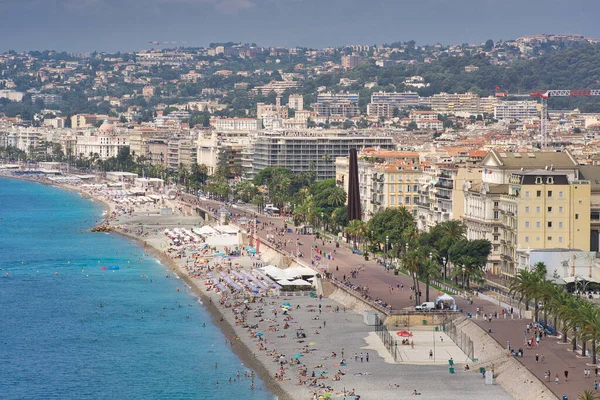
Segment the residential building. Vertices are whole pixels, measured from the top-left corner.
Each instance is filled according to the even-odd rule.
[[[279,95],[283,94],[285,91],[295,89],[299,86],[299,81],[271,81],[270,83],[261,86],[257,86],[251,90],[251,93],[256,94],[260,94],[264,96],[269,95],[272,91]]]
[[[326,92],[317,94],[317,101],[313,108],[319,116],[337,116],[352,117],[360,115],[360,110],[358,105],[359,101],[359,97],[358,93],[336,93]]]
[[[288,98],[288,107],[297,111],[302,110],[303,110],[303,96],[300,94],[290,94]]]
[[[276,105],[261,103],[257,103],[257,119],[263,119],[266,117],[273,117],[281,119],[287,119],[289,115],[288,107],[275,104]]]
[[[371,95],[371,102],[367,106],[367,114],[371,116],[389,118],[393,117],[393,112],[395,108],[399,109],[419,105],[420,100],[418,94],[415,92],[376,92]]]
[[[518,248],[528,248],[539,249],[561,247],[588,251],[590,247],[590,210],[591,191],[589,181],[580,180],[579,175],[578,163],[569,152],[507,153],[491,150],[481,163],[482,173],[480,182],[474,183],[466,181],[464,187],[464,213],[462,217],[467,229],[467,238],[472,239],[488,239],[492,244],[492,251],[488,260],[487,268],[491,273],[510,277],[516,274],[516,253]]]
[[[350,149],[354,148],[359,149],[371,147],[379,148],[383,150],[392,150],[396,148],[392,137],[386,136],[374,136],[341,130],[308,130],[271,131],[259,132],[252,146],[252,151],[245,151],[246,158],[242,163],[250,168],[247,172],[247,177],[251,178],[267,167],[282,167],[290,169],[294,173],[307,172],[314,168],[318,181],[335,177],[335,158],[347,156]]]
[[[211,131],[198,131],[197,158],[197,162],[207,167],[209,175],[213,175],[217,170],[220,163],[228,166],[231,170],[242,166],[242,153],[245,148],[249,146],[251,138],[251,131],[225,131],[221,132],[215,130]]]
[[[362,56],[356,55],[352,54],[354,55],[346,55],[342,56],[341,63],[342,61],[342,66],[347,69],[351,69],[355,67],[364,63],[365,62]]]
[[[31,98],[34,103],[38,100],[42,101],[44,104],[44,106],[53,105],[58,105],[62,104],[62,98],[60,95],[54,94],[36,94],[31,96]]]
[[[210,119],[210,125],[218,130],[241,130],[256,131],[262,128],[262,123],[260,119],[252,118],[226,118],[216,117]]]
[[[376,213],[387,208],[394,208],[405,207],[412,215],[417,216],[419,192],[419,182],[421,178],[422,166],[419,162],[419,154],[415,152],[383,151],[368,149],[359,153],[358,158],[359,191],[361,204],[362,220],[367,221]],[[338,157],[335,162],[336,172],[336,184],[348,193],[349,171],[349,157]]]
[[[143,97],[150,98],[154,96],[155,94],[155,88],[152,86],[145,86],[144,88],[143,86],[142,93]]]
[[[539,116],[537,101],[503,101],[499,104],[495,105],[494,110],[494,118],[499,120],[504,119],[517,119],[519,120],[535,118]]]

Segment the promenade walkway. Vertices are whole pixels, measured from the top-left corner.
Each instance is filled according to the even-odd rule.
[[[514,319],[494,318],[491,323],[473,317],[473,321],[486,330],[491,327],[490,335],[504,347],[510,343],[513,348],[524,348],[524,357],[518,359],[560,398],[565,395],[571,400],[575,400],[580,393],[587,389],[593,390],[595,379],[600,383],[600,377],[594,377],[595,368],[590,357],[582,357],[571,350],[573,345],[561,343],[557,337],[547,336],[541,340],[539,346],[528,350],[523,337],[527,324],[531,324],[532,320],[518,318],[518,313],[515,312]],[[336,250],[333,260],[329,261],[329,271],[340,281],[344,275],[354,284],[367,287],[370,298],[379,298],[391,305],[393,310],[405,309],[414,306],[414,300],[409,299],[412,293],[409,289],[413,284],[410,277],[402,274],[395,275],[373,260],[365,261],[362,256],[354,254],[346,247],[335,248],[335,244],[322,239],[316,239],[314,235],[297,235],[293,233],[286,233],[283,237],[275,236],[276,241],[282,242],[284,251],[295,254],[297,240],[303,244],[298,249],[304,253],[303,261],[310,264],[311,248],[317,247],[328,254]],[[473,305],[465,299],[457,296],[456,301],[459,308],[475,316],[478,306],[482,313],[490,314],[496,312],[500,315],[502,307],[477,297],[473,298]],[[281,229],[285,221],[281,218],[271,218],[264,216],[258,216],[260,228],[257,233],[265,242],[268,234],[273,234],[271,227]],[[218,208],[220,203],[209,201],[200,201],[199,205],[204,208]],[[252,216],[252,211],[236,208],[233,212]],[[349,278],[352,269],[357,269],[360,265],[361,269],[356,278]],[[434,289],[430,289],[430,301],[435,301],[438,292]],[[591,369],[591,378],[584,378],[584,371],[587,368]],[[544,356],[545,362],[536,362],[536,354]],[[545,371],[550,371],[551,378],[549,383],[545,379]],[[425,288],[421,283],[422,301],[425,301]],[[559,384],[554,383],[555,373],[559,373]],[[568,381],[565,381],[564,371],[568,371]],[[398,285],[403,285],[405,289],[399,289]]]

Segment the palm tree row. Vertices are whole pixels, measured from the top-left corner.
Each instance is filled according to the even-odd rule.
[[[571,342],[573,351],[577,351],[578,344],[581,344],[581,355],[585,357],[589,344],[592,358],[592,363],[597,364],[597,344],[600,339],[600,310],[591,302],[586,299],[567,292],[563,286],[557,285],[546,279],[546,266],[542,263],[537,263],[532,270],[523,269],[511,280],[509,295],[525,305],[525,309],[529,310],[533,302],[535,321],[542,322],[544,327],[548,327],[548,317],[552,316],[553,320],[552,326],[556,332],[560,328],[563,343]],[[544,315],[540,321],[540,310]]]

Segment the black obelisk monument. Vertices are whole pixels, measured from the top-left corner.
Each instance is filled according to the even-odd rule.
[[[349,154],[349,166],[348,209],[347,217],[349,222],[353,220],[361,220],[361,208],[358,173],[357,153],[357,149],[350,149]]]

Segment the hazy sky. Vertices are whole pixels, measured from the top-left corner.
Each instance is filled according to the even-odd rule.
[[[263,46],[296,46],[323,47],[347,44],[378,44],[414,40],[421,44],[477,43],[490,39],[510,39],[525,35],[541,33],[578,33],[600,39],[600,24],[596,23],[600,11],[600,1],[596,0],[0,0],[0,52],[12,49],[20,51],[52,49],[71,51],[128,51],[149,48],[148,41],[172,41],[185,42],[189,46],[205,46],[212,42],[233,41],[247,43],[254,42]]]

